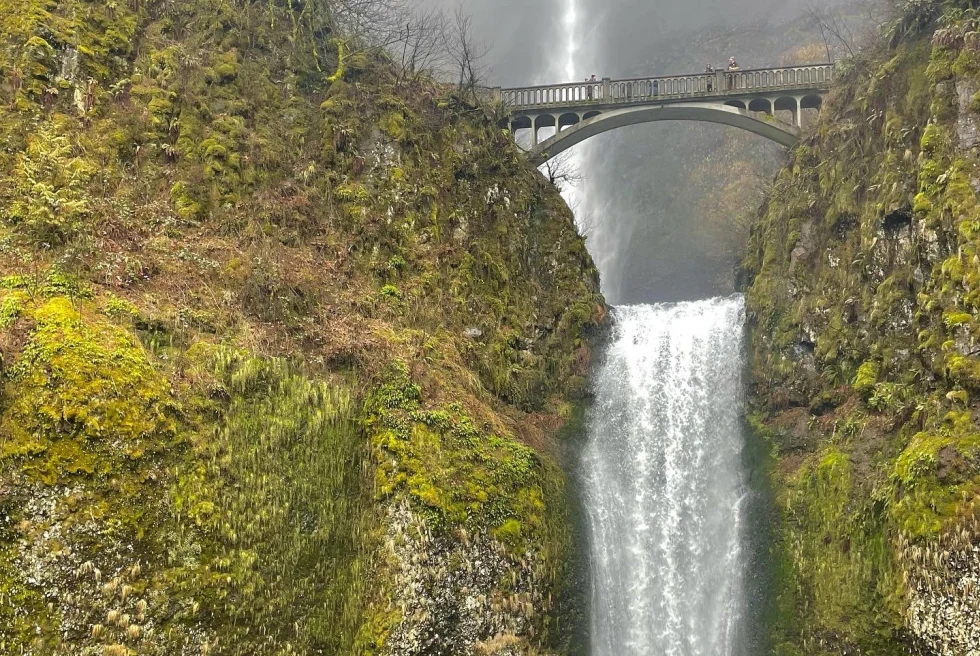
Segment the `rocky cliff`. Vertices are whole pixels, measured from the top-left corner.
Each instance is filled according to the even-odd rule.
[[[331,3],[318,0],[130,0],[4,0],[0,2],[0,500],[0,653],[23,654],[564,654],[578,612],[559,429],[569,416],[591,357],[585,334],[604,314],[596,273],[562,198],[530,168],[491,114],[430,80],[400,76],[386,59],[335,32]]]
[[[976,11],[963,3],[910,3],[879,46],[845,64],[815,129],[792,154],[788,166],[779,174],[753,231],[745,264],[751,322],[757,428],[771,441],[777,502],[775,653],[784,654],[980,654],[980,403],[980,207],[977,200],[980,189],[980,20]]]

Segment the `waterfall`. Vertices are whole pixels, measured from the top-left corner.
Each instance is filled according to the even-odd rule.
[[[614,311],[614,333],[595,381],[595,403],[589,415],[589,434],[582,461],[586,509],[591,540],[592,594],[592,654],[596,656],[722,656],[743,653],[737,645],[743,595],[744,561],[740,531],[741,508],[748,494],[742,460],[743,438],[740,423],[743,305],[740,295],[693,302],[618,307]]]

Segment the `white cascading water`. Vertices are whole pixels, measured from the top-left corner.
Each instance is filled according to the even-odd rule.
[[[742,460],[743,437],[740,423],[743,309],[740,295],[693,302],[618,307],[614,311],[614,334],[595,382],[595,404],[589,416],[589,440],[583,454],[584,500],[589,522],[592,576],[592,656],[729,656],[736,653],[744,567],[740,553],[740,506],[747,495]]]

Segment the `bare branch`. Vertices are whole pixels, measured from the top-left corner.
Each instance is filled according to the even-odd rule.
[[[893,19],[896,11],[896,0],[854,0],[846,5],[830,9],[810,5],[807,11],[808,15],[818,26],[829,61],[834,61],[837,55],[849,57],[858,67],[868,70],[861,56],[869,48],[881,43],[880,35],[883,27]]]
[[[854,58],[857,45],[852,34],[836,10],[828,10],[812,6],[807,9],[808,15],[817,25],[824,43],[829,61],[835,61],[833,51],[839,48],[850,58]]]
[[[398,40],[390,48],[399,65],[398,84],[406,82],[417,83],[423,76],[430,75],[437,77],[446,74],[451,64],[448,48],[449,20],[446,14],[441,10],[433,9],[428,11],[411,15],[398,34]]]
[[[598,222],[596,219],[594,214],[590,212],[585,212],[580,215],[576,212],[576,225],[581,236],[587,241],[594,236],[598,228]]]
[[[448,44],[448,51],[451,60],[454,64],[457,75],[458,92],[461,98],[476,100],[477,89],[480,82],[487,73],[485,59],[489,52],[489,46],[476,41],[473,35],[472,18],[466,14],[461,5],[455,9],[452,19]]]
[[[545,164],[545,172],[550,182],[560,191],[569,186],[575,187],[582,182],[585,178],[578,166],[571,157],[571,153],[566,151],[548,160]]]
[[[392,42],[397,34],[405,16],[410,14],[405,0],[327,0],[327,6],[339,32],[349,39],[356,40],[364,47],[384,47]]]

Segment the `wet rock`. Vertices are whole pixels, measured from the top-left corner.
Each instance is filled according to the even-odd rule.
[[[813,250],[813,221],[806,221],[801,228],[801,234],[791,254],[791,258],[789,270],[791,273],[795,271],[799,261],[806,257]]]
[[[387,558],[394,575],[393,598],[401,616],[386,640],[384,656],[411,656],[443,652],[447,645],[452,645],[451,653],[463,656],[523,656],[533,653],[530,642],[534,628],[532,620],[536,612],[547,612],[548,602],[540,596],[537,569],[540,562],[536,551],[529,547],[521,556],[507,553],[499,543],[488,535],[433,536],[410,508],[404,504],[388,508],[386,526]]]
[[[906,616],[911,631],[935,654],[942,656],[980,656],[980,537],[975,530],[977,526],[975,520],[973,526],[951,531],[932,544],[906,546],[903,555],[908,563],[908,588],[909,604]]]
[[[980,127],[977,123],[976,117],[971,108],[972,98],[977,92],[977,83],[972,78],[964,77],[956,79],[956,90],[958,106],[958,113],[956,129],[960,149],[970,149],[980,144]]]

